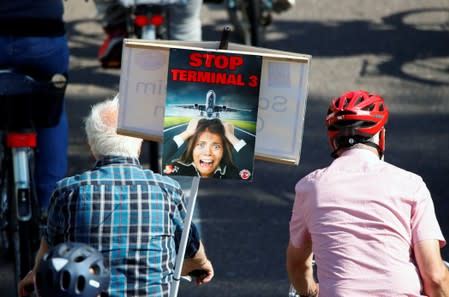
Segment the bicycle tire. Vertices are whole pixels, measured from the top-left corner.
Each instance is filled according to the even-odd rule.
[[[37,201],[36,192],[34,188],[35,183],[31,173],[34,172],[34,153],[30,150],[28,157],[30,178],[31,178],[29,193],[32,206],[32,215],[30,220],[26,221],[19,221],[16,214],[15,198],[17,200],[15,189],[12,166],[12,162],[9,162],[9,169],[7,175],[7,181],[9,201],[10,219],[10,233],[11,245],[14,262],[14,276],[16,284],[33,268],[36,254],[40,241],[39,218],[39,209],[37,205]]]
[[[0,143],[0,236],[1,256],[7,258],[11,256],[11,251],[10,244],[11,240],[10,223],[10,219],[8,185],[8,163],[6,151],[4,143]],[[3,140],[4,133],[0,130],[0,139]]]
[[[263,45],[264,40],[265,28],[262,24],[261,20],[262,14],[262,5],[261,0],[249,0],[247,9],[248,17],[250,25],[250,39],[251,45],[255,46],[259,46]]]
[[[233,28],[233,32],[234,38],[238,43],[242,43],[247,45],[251,45],[251,32],[250,25],[248,17],[247,9],[248,3],[244,1],[236,1],[235,6],[231,7],[228,6],[227,9],[228,16]]]
[[[248,45],[257,46],[262,46],[265,39],[265,29],[266,25],[262,23],[262,14],[263,4],[261,0],[252,0],[244,1],[240,0],[235,2],[235,6],[231,7],[227,7],[228,16],[233,27],[235,36],[238,42]]]

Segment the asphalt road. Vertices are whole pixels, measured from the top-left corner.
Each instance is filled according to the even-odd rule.
[[[331,160],[324,127],[324,118],[329,99],[349,89],[364,89],[379,93],[387,100],[391,114],[388,126],[386,160],[421,175],[432,193],[438,218],[444,234],[449,237],[449,153],[449,6],[447,0],[370,1],[366,0],[298,0],[296,7],[283,14],[273,16],[273,23],[269,28],[265,47],[312,55],[309,89],[300,164],[296,167],[256,160],[254,180],[252,184],[209,180],[201,180],[198,197],[197,214],[207,251],[215,267],[216,276],[212,283],[198,288],[186,282],[181,283],[179,296],[216,297],[260,297],[287,296],[288,282],[285,270],[285,250],[288,239],[288,224],[294,195],[293,190],[296,181],[313,169],[327,165]],[[120,71],[116,70],[102,70],[96,60],[96,53],[103,36],[91,2],[69,0],[65,2],[67,26],[70,40],[71,54],[70,85],[67,92],[67,107],[70,123],[69,175],[88,168],[92,165],[84,140],[82,121],[91,104],[114,95],[118,88]],[[228,22],[222,5],[203,5],[203,40],[219,40],[221,31]],[[13,297],[10,261],[0,259],[0,291],[2,296]],[[443,248],[443,256],[449,260],[449,248]],[[145,164],[147,155],[145,151],[142,160]]]

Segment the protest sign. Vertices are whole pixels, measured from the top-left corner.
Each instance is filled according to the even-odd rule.
[[[262,61],[262,56],[200,50],[191,50],[170,48],[163,136],[164,140],[162,164],[163,173],[169,175],[199,176],[205,178],[235,179],[252,180],[259,97],[260,76]]]
[[[308,87],[308,80],[311,56],[307,55],[230,43],[227,50],[218,50],[219,42],[198,42],[157,40],[153,41],[132,39],[126,39],[124,43],[120,81],[120,103],[118,133],[161,142],[164,137],[164,119],[167,96],[168,73],[171,49],[202,51],[206,50],[217,54],[258,56],[262,59],[261,66],[255,149],[254,153],[256,158],[271,161],[295,165],[299,164]]]

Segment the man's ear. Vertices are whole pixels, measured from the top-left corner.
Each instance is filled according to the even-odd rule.
[[[140,143],[139,149],[138,152],[138,157],[140,158],[143,148],[144,142],[143,138]],[[158,143],[157,143],[158,145],[160,144]]]
[[[97,159],[91,148],[91,146],[89,143],[87,144],[89,149],[90,154],[94,160],[98,160]]]

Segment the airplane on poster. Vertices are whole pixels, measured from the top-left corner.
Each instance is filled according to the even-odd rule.
[[[224,105],[216,105],[216,95],[213,90],[209,90],[206,95],[205,104],[177,104],[176,107],[181,107],[183,108],[199,110],[200,112],[200,116],[208,118],[219,118],[221,112],[251,112],[251,109],[243,109],[235,108]]]

